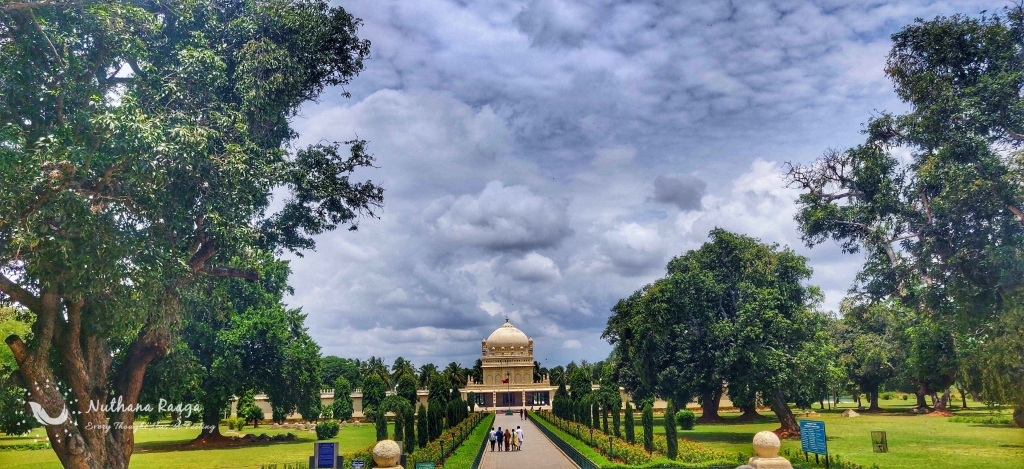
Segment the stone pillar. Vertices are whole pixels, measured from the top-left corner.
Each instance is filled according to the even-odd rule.
[[[523,389],[522,394],[521,407],[525,408],[526,404],[526,400],[525,399],[526,395],[526,391],[524,390]]]
[[[386,469],[403,469],[398,465],[401,455],[400,447],[394,440],[382,440],[375,445],[372,451],[373,458],[377,468]]]

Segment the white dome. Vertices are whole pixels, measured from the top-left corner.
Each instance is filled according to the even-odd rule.
[[[529,346],[529,339],[526,334],[506,321],[507,322],[494,331],[486,340],[486,344],[488,348],[497,352],[518,350],[522,347],[524,349]]]

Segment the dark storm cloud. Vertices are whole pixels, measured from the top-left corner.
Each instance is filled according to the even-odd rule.
[[[830,245],[805,249],[794,222],[796,192],[782,187],[780,162],[813,160],[826,148],[859,143],[861,124],[877,109],[898,111],[902,108],[883,72],[890,34],[915,18],[992,9],[991,2],[913,0],[896,2],[781,1],[703,2],[534,0],[491,2],[381,0],[340,3],[365,22],[359,33],[374,43],[366,70],[348,86],[350,101],[330,97],[304,109],[297,125],[303,142],[365,138],[380,167],[356,174],[387,186],[386,207],[379,220],[364,220],[357,232],[338,231],[318,237],[318,250],[292,262],[296,294],[287,300],[307,313],[311,332],[327,353],[357,357],[402,355],[416,362],[471,364],[483,339],[507,316],[535,340],[538,358],[551,364],[605,358],[610,346],[599,338],[612,304],[663,274],[666,261],[706,241],[709,230],[720,227],[789,246],[808,257],[829,308],[835,308],[862,262]]]
[[[653,200],[662,203],[672,204],[684,211],[700,210],[701,206],[701,199],[705,195],[707,184],[698,178],[687,175],[675,177],[657,176],[654,181],[654,193]]]

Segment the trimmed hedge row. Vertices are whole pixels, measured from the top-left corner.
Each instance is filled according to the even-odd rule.
[[[433,462],[440,466],[443,459],[448,456],[471,435],[473,430],[484,420],[485,414],[481,413],[476,413],[464,420],[454,427],[446,430],[436,439],[430,442],[425,446],[417,449],[407,458],[407,468],[414,468],[416,462]]]

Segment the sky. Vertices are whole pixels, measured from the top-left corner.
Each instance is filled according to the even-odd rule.
[[[798,191],[784,186],[784,163],[809,163],[830,148],[845,148],[863,141],[863,124],[880,111],[905,111],[883,72],[892,34],[918,18],[996,11],[1009,3],[902,0],[857,3],[833,1],[620,1],[532,0],[528,1],[378,0],[335,2],[363,21],[359,35],[373,42],[365,70],[343,90],[329,88],[318,102],[306,105],[294,123],[301,144],[365,138],[378,166],[353,175],[385,186],[385,207],[378,217],[360,220],[358,231],[339,230],[317,237],[317,250],[290,257],[295,291],[285,302],[308,313],[307,326],[325,354],[356,358],[404,356],[415,364],[459,362],[468,367],[480,354],[480,341],[508,318],[535,341],[535,358],[545,366],[605,359],[612,347],[600,337],[615,302],[665,274],[666,262],[704,243],[713,228],[720,227],[788,247],[807,257],[814,273],[809,283],[825,292],[824,310],[836,311],[864,259],[829,244],[805,247],[794,221]]]

